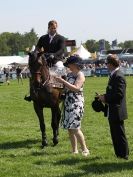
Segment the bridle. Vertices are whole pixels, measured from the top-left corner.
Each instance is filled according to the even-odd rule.
[[[40,65],[38,70],[37,71],[33,71],[32,70],[31,75],[35,78],[35,80],[40,82],[38,82],[39,84],[39,88],[40,86],[43,87],[48,83],[50,79],[50,75],[48,70],[50,69],[48,68],[46,60],[44,56],[43,55],[42,57],[43,53],[41,53],[38,60],[38,58],[33,62],[35,63],[31,63],[35,65],[39,64]],[[48,77],[45,78],[43,74],[43,72],[45,68],[47,69],[46,76]],[[37,60],[38,63],[36,63]],[[32,68],[31,66],[31,71],[32,69]]]

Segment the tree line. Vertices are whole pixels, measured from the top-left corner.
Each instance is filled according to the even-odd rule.
[[[87,49],[88,51],[92,53],[97,52],[100,50],[100,44],[101,40],[97,41],[93,39],[89,40],[87,40],[84,44],[84,45]],[[123,49],[128,48],[132,48],[133,50],[133,40],[129,40],[127,41],[121,42],[117,44],[117,42],[115,43],[115,47],[117,47]],[[109,50],[110,50],[112,46],[113,45],[108,42],[110,41],[102,40],[104,43],[104,49]],[[114,42],[116,41],[112,41],[112,43]]]
[[[38,40],[38,37],[36,33],[33,28],[32,28],[30,32],[27,32],[23,34],[18,33],[20,32],[12,33],[8,32],[4,32],[0,34],[0,56],[6,56],[19,55],[19,52],[25,52],[26,50],[26,48],[32,48],[32,46],[36,44]]]
[[[8,32],[4,32],[0,34],[0,56],[6,56],[19,55],[20,52],[25,53],[27,47],[28,48],[32,48],[33,45],[37,45],[36,44],[38,40],[38,36],[33,28],[30,31],[23,34],[18,33],[20,32],[12,33]],[[91,40],[88,40],[83,44],[86,48],[88,51],[92,53],[97,52],[100,50],[101,40],[97,41],[93,39],[89,39]],[[117,44],[118,43],[114,44],[118,46],[116,47],[119,47],[123,49],[126,48],[133,48],[133,40],[129,40],[127,41],[121,42]],[[103,39],[102,41],[104,42],[104,47],[107,51],[108,50],[111,48],[112,44],[109,43],[109,41]]]

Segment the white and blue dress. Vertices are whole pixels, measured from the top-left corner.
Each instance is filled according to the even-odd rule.
[[[80,127],[81,125],[81,120],[83,116],[84,110],[84,101],[83,90],[83,86],[78,92],[72,91],[68,89],[66,89],[65,94],[66,96],[64,102],[64,107],[62,122],[62,127],[66,129],[76,129]],[[74,84],[77,78],[77,75],[73,74],[74,73],[69,73],[67,76],[67,81],[72,84]]]

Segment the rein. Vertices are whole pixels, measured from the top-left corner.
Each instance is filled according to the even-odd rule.
[[[44,81],[45,82],[41,84],[44,86],[45,86],[45,85],[50,79],[50,75],[48,75],[48,78]]]

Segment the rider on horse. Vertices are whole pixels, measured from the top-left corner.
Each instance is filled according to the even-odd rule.
[[[48,33],[45,35],[41,36],[36,46],[36,49],[34,49],[38,51],[42,49],[40,48],[43,48],[45,54],[46,60],[47,58],[47,63],[49,67],[57,66],[58,68],[58,63],[59,61],[59,66],[62,61],[63,61],[64,57],[65,45],[65,38],[57,33],[57,29],[58,25],[56,21],[55,20],[49,21],[48,26]],[[26,96],[25,99],[26,101],[30,101],[32,100],[30,96]]]

